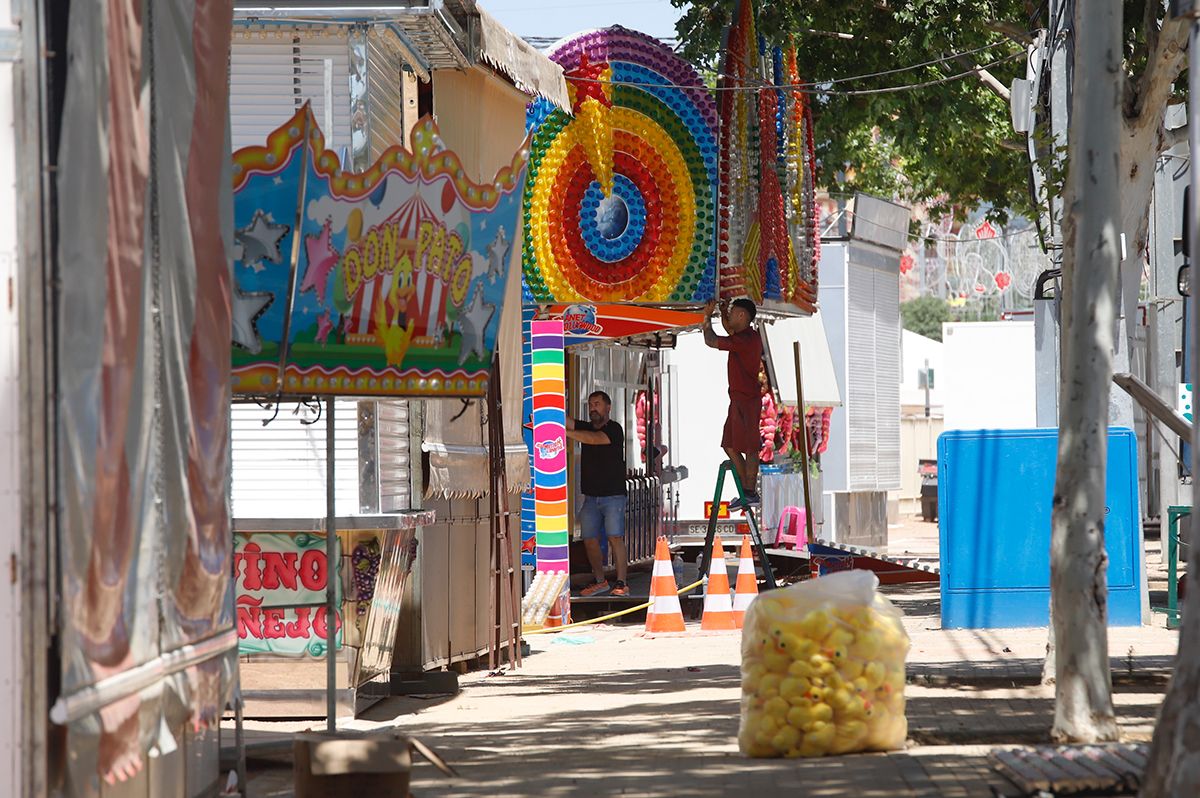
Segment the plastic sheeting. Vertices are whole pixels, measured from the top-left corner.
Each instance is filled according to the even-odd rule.
[[[61,635],[62,690],[51,716],[67,725],[67,794],[98,795],[102,785],[139,779],[152,750],[166,757],[219,716],[236,640],[230,612],[229,429],[230,269],[232,203],[227,110],[227,65],[232,17],[232,0],[73,0],[70,11],[69,53],[58,180],[59,245],[57,446],[59,465],[59,559],[63,599],[58,621]],[[217,778],[215,771],[189,775],[192,785]]]

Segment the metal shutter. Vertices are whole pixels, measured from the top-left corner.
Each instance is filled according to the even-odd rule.
[[[385,513],[399,512],[411,509],[410,408],[408,400],[381,400],[376,403],[376,418],[378,442],[378,455],[380,510]]]
[[[401,58],[381,37],[371,36],[367,39],[368,80],[367,100],[370,162],[374,163],[389,147],[397,145],[409,146],[404,136],[401,67]]]
[[[877,421],[876,432],[876,490],[895,490],[901,488],[900,459],[900,327],[898,274],[874,269],[874,302],[876,327],[873,338],[876,348],[875,366],[876,380],[875,408]]]
[[[875,290],[874,270],[861,264],[849,263],[847,269],[848,318],[847,393],[846,403],[849,422],[849,490],[875,490],[877,483],[877,400],[878,380],[876,371]]]
[[[324,518],[326,514],[326,426],[324,418],[312,425],[301,424],[301,419],[313,419],[310,413],[295,414],[296,403],[284,403],[277,417],[266,426],[261,423],[275,413],[254,404],[232,404],[232,497],[234,518]],[[336,510],[339,516],[357,515],[359,508],[358,478],[357,401],[338,399],[335,408],[335,481]]]
[[[344,32],[268,31],[244,30],[235,34],[231,48],[230,71],[230,108],[233,149],[263,144],[268,134],[284,123],[307,101],[311,101],[316,119],[324,132],[326,148],[339,153],[350,145],[350,90],[348,41]],[[328,126],[326,112],[326,62],[329,62],[329,89],[332,99]]]

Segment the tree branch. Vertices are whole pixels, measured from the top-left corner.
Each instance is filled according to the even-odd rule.
[[[1016,42],[1026,46],[1035,43],[1035,36],[1018,23],[1001,21],[992,21],[985,24],[985,28],[994,32],[999,33]]]
[[[1164,152],[1178,145],[1187,143],[1189,134],[1189,123],[1173,129],[1164,129],[1163,137],[1162,150]]]
[[[1009,88],[1002,83],[994,75],[967,56],[959,56],[956,60],[975,73],[981,82],[993,93],[1007,103],[1010,101],[1011,94]]]
[[[1130,122],[1137,123],[1148,109],[1157,115],[1165,112],[1165,107],[1173,89],[1173,84],[1186,64],[1189,26],[1187,20],[1179,18],[1165,20],[1155,36],[1155,44],[1149,55],[1145,70],[1137,82],[1137,90],[1131,108],[1125,109]]]

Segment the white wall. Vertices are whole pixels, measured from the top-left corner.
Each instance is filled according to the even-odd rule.
[[[668,353],[670,367],[678,386],[677,431],[677,452],[670,462],[688,467],[689,476],[679,484],[680,503],[677,517],[682,520],[703,519],[704,501],[712,501],[718,469],[726,457],[720,445],[728,404],[726,369],[727,354],[705,346],[702,335],[697,331],[678,336],[676,349]],[[723,498],[730,500],[737,496],[731,479],[727,479]]]
[[[925,403],[925,391],[920,387],[919,376],[927,361],[934,374],[934,387],[930,392],[931,407],[940,408],[943,402],[941,388],[943,376],[943,343],[907,330],[903,330],[901,341],[901,404],[902,408],[917,407],[923,408]]]
[[[1034,347],[1034,326],[1032,321],[1004,321],[999,322],[950,323],[943,325],[943,370],[935,377],[942,395],[946,430],[969,429],[1019,429],[1036,427]]]

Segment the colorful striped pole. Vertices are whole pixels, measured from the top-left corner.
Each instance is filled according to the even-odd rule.
[[[568,571],[567,455],[568,441],[565,434],[565,388],[564,327],[561,321],[531,321],[533,421],[533,471],[536,524],[536,545],[537,571]]]

